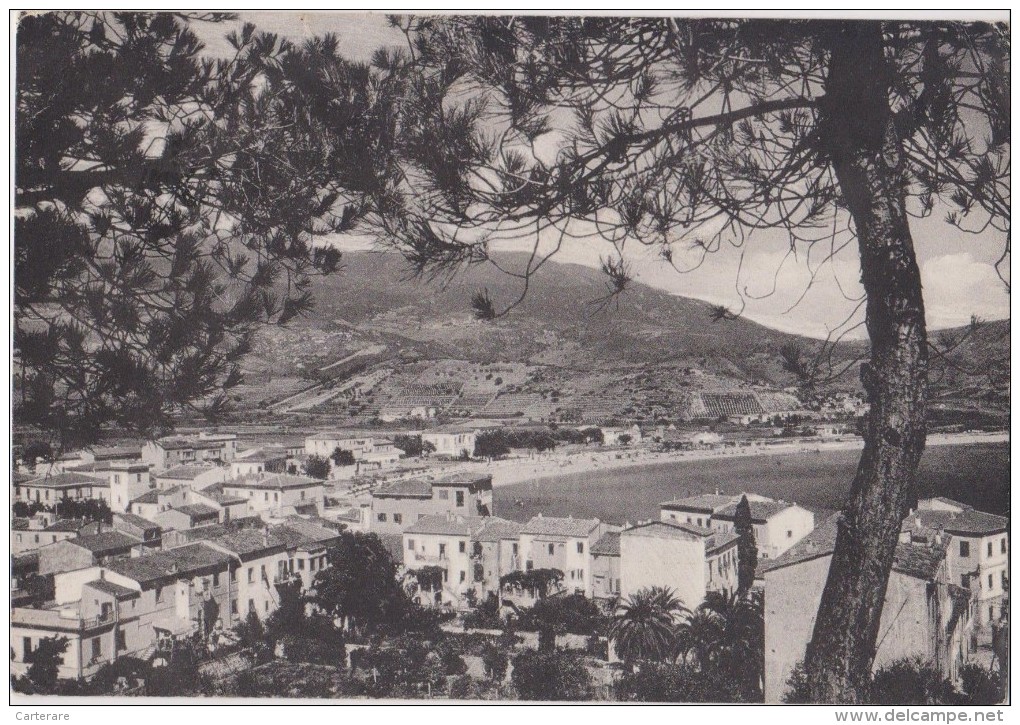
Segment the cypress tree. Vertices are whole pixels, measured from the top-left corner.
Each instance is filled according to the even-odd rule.
[[[750,506],[745,494],[737,505],[735,520],[735,530],[739,537],[738,544],[738,593],[743,594],[748,592],[753,584],[757,563],[758,551],[754,535]]]

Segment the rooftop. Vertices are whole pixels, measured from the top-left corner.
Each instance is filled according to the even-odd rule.
[[[195,492],[197,494],[215,502],[221,506],[226,506],[246,503],[247,499],[236,495],[224,493],[221,485],[217,484],[218,485]]]
[[[34,478],[21,484],[27,486],[49,488],[75,488],[84,485],[96,486],[101,485],[100,481],[95,477],[76,472],[65,472],[46,476]]]
[[[761,573],[765,573],[818,558],[831,555],[834,549],[837,532],[837,524],[840,514],[834,514],[824,521],[800,541],[776,559],[761,563]],[[927,580],[933,577],[945,556],[950,537],[940,537],[942,541],[934,540],[924,542],[898,543],[894,556],[893,570],[906,575]]]
[[[133,526],[146,530],[159,529],[160,525],[135,514],[129,513],[118,513],[114,513],[114,519]]]
[[[414,497],[431,498],[432,492],[432,483],[422,479],[415,478],[396,481],[386,484],[372,491],[372,496]]]
[[[549,535],[573,537],[588,537],[599,525],[599,519],[585,519],[546,517],[539,514],[526,523],[520,533],[530,535]]]
[[[733,497],[720,494],[703,494],[700,495],[677,499],[660,504],[661,508],[672,510],[694,511],[711,514],[717,510],[733,502]]]
[[[904,521],[904,528],[925,529],[963,536],[982,536],[1005,532],[1009,523],[1008,518],[980,511],[967,507],[960,512],[955,511],[928,509],[919,509],[908,515]]]
[[[218,510],[205,504],[197,503],[199,504],[188,504],[179,506],[172,509],[180,512],[192,518],[207,518],[209,517],[218,518]]]
[[[620,556],[620,532],[608,532],[601,537],[591,548],[591,554],[595,556]]]
[[[125,600],[135,598],[140,596],[140,592],[103,579],[96,579],[86,583],[86,585],[111,595],[120,600]]]
[[[516,539],[519,535],[524,525],[518,522],[511,521],[496,517],[486,517],[482,528],[476,532],[473,538],[478,541],[491,542],[507,539]]]
[[[623,530],[621,533],[630,536],[637,536],[647,538],[660,538],[690,541],[699,541],[711,539],[715,533],[712,529],[684,523],[656,521],[649,521]],[[706,544],[711,544],[710,540]]]
[[[752,520],[757,523],[765,523],[771,518],[781,512],[792,507],[793,504],[783,501],[771,501],[749,500],[749,504]],[[733,502],[712,514],[714,518],[718,518],[731,520],[735,520],[736,516],[736,512],[739,502]]]
[[[79,531],[89,523],[83,520],[75,519],[63,519],[52,522],[42,530],[49,532],[75,532]]]
[[[224,567],[232,560],[231,556],[210,546],[203,542],[199,542],[172,549],[138,557],[109,562],[106,567],[115,572],[140,583],[152,582],[162,579],[199,572],[212,567]]]
[[[158,474],[157,478],[180,480],[192,480],[202,474],[217,470],[220,467],[212,465],[183,465],[171,468]]]
[[[140,539],[120,531],[107,531],[102,533],[79,536],[68,541],[78,546],[87,549],[96,555],[102,555],[128,549],[143,542]]]
[[[469,516],[438,514],[422,518],[405,530],[404,534],[419,535],[449,535],[469,537],[483,527],[485,518],[476,516]]]
[[[264,490],[283,490],[309,487],[323,485],[324,481],[304,476],[285,474],[248,474],[232,481],[224,482],[224,488],[243,488]]]

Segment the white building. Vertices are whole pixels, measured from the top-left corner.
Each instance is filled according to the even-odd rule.
[[[591,549],[607,528],[597,519],[546,517],[539,513],[521,528],[519,539],[520,545],[519,559],[525,570],[542,569],[555,569],[564,572],[562,586],[568,592],[592,596],[593,578],[591,568]]]
[[[730,592],[736,590],[738,565],[737,536],[732,533],[714,530],[700,526],[670,522],[652,521],[623,529],[620,533],[619,546],[620,558],[619,563],[620,595],[627,599],[646,587],[664,587],[670,589],[691,610],[700,605],[709,591]]]
[[[661,503],[660,520],[706,527],[723,532],[734,531],[737,507],[742,496],[746,496],[748,500],[759,559],[772,559],[782,554],[814,529],[815,522],[814,513],[793,503],[769,498],[755,494],[744,494],[732,496],[717,494],[707,494]]]
[[[875,670],[904,657],[918,656],[937,665],[943,676],[955,681],[961,666],[971,655],[968,633],[970,626],[970,593],[950,580],[946,554],[956,543],[951,537],[937,534],[929,538],[915,538],[906,530],[897,549],[884,603],[874,665]],[[782,702],[791,674],[798,663],[803,661],[814,627],[834,548],[837,528],[837,515],[827,520],[783,555],[767,563],[758,574],[764,580],[765,616],[765,703]]]
[[[456,458],[474,455],[475,448],[478,431],[476,427],[465,425],[452,425],[421,432],[423,444],[428,443],[435,447],[434,455]]]

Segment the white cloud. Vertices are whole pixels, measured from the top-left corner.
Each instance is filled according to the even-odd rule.
[[[993,265],[976,260],[969,252],[944,255],[927,261],[920,267],[926,305],[926,314],[929,326],[935,328],[962,326],[969,323],[972,314],[984,319],[995,319],[1008,318],[1010,314],[1010,298]]]

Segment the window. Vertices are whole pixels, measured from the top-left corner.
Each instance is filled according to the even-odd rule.
[[[549,545],[548,543],[548,553],[550,556],[555,554],[554,553],[555,549],[554,544],[550,543]]]
[[[305,560],[299,558],[298,563],[298,569],[303,571],[305,568]]]
[[[23,637],[23,658],[32,652],[32,637]]]
[[[579,554],[583,554],[584,552],[584,546],[583,542],[577,542],[577,553]]]
[[[467,542],[462,541],[458,542],[458,549],[459,553],[465,553],[466,551],[466,543]]]
[[[992,558],[993,554],[993,542],[989,541],[987,544],[987,556]]]
[[[269,611],[269,603],[267,599],[265,602],[264,600],[264,611],[267,612]]]
[[[34,543],[39,543],[40,541],[40,539],[39,534],[35,534],[34,537]]]
[[[1004,591],[1008,586],[1008,577],[1006,571],[1001,571],[1001,585]]]
[[[526,571],[530,571],[534,569],[534,563],[531,559],[526,562]]]
[[[968,577],[968,575],[964,574],[965,575],[961,575],[961,586],[965,588],[969,588]]]
[[[306,499],[306,491],[302,490],[300,493],[300,498],[302,501]]]
[[[270,493],[266,492],[264,494],[264,501],[267,502],[269,501],[269,494]]]
[[[1005,537],[1003,537],[1000,542],[1000,552],[1004,554],[1007,553],[1007,541]]]
[[[319,558],[320,569],[325,568],[327,559],[326,555],[321,555]]]
[[[261,565],[260,568],[260,575],[262,580],[267,580],[267,576],[266,569],[265,565]]]
[[[161,586],[157,586],[155,590],[155,596],[157,604],[163,602],[163,589]]]
[[[220,580],[219,573],[217,572],[213,574],[212,583],[212,587],[216,587],[220,586]]]
[[[402,522],[402,514],[398,513],[394,513],[393,516],[393,522],[396,524],[401,524]]]
[[[792,534],[793,534],[792,530],[787,530],[787,538],[792,538]]]
[[[237,570],[235,569],[230,569],[229,574],[230,572],[230,581],[232,582],[236,582],[237,578]]]
[[[511,547],[512,549],[512,554],[516,556],[518,553],[518,543],[514,542]]]
[[[441,500],[449,500],[449,491],[444,489],[438,489],[438,498]]]
[[[989,590],[993,590],[994,588],[994,582],[993,575],[989,573],[988,578],[988,586]]]
[[[413,539],[409,539],[407,543],[407,549],[410,551],[414,551],[415,545],[414,546],[415,543]]]
[[[255,604],[253,599],[249,599],[248,602],[248,609],[249,613],[251,613],[255,612]]]
[[[445,557],[446,551],[446,546],[444,543],[440,543],[439,546],[439,557],[441,558]]]
[[[91,656],[92,660],[100,659],[102,652],[101,641],[101,637],[96,637],[91,640]]]
[[[315,558],[313,558],[309,560],[309,570],[313,572],[316,570],[316,563],[317,563]]]
[[[460,571],[459,576],[459,581],[462,583],[466,581],[466,572],[464,571]]]
[[[702,520],[699,516],[699,518],[697,518],[697,525],[700,526],[702,525]]]
[[[387,515],[384,513],[379,513],[377,516],[377,521],[382,522],[386,522],[387,520]]]
[[[969,542],[965,541],[961,541],[959,551],[961,557],[969,557],[970,553],[970,546]]]
[[[464,491],[456,491],[456,507],[463,507],[465,502]]]
[[[230,612],[233,616],[238,614],[238,607],[236,598],[230,601]]]
[[[989,606],[988,613],[988,617],[989,621],[994,620],[994,606]]]
[[[278,502],[279,500],[279,494],[278,492],[274,492],[273,496],[274,502]]]
[[[254,583],[254,567],[249,567],[247,571],[247,581],[249,584]]]
[[[118,629],[116,632],[116,651],[122,651],[127,649],[126,640],[126,631]]]

